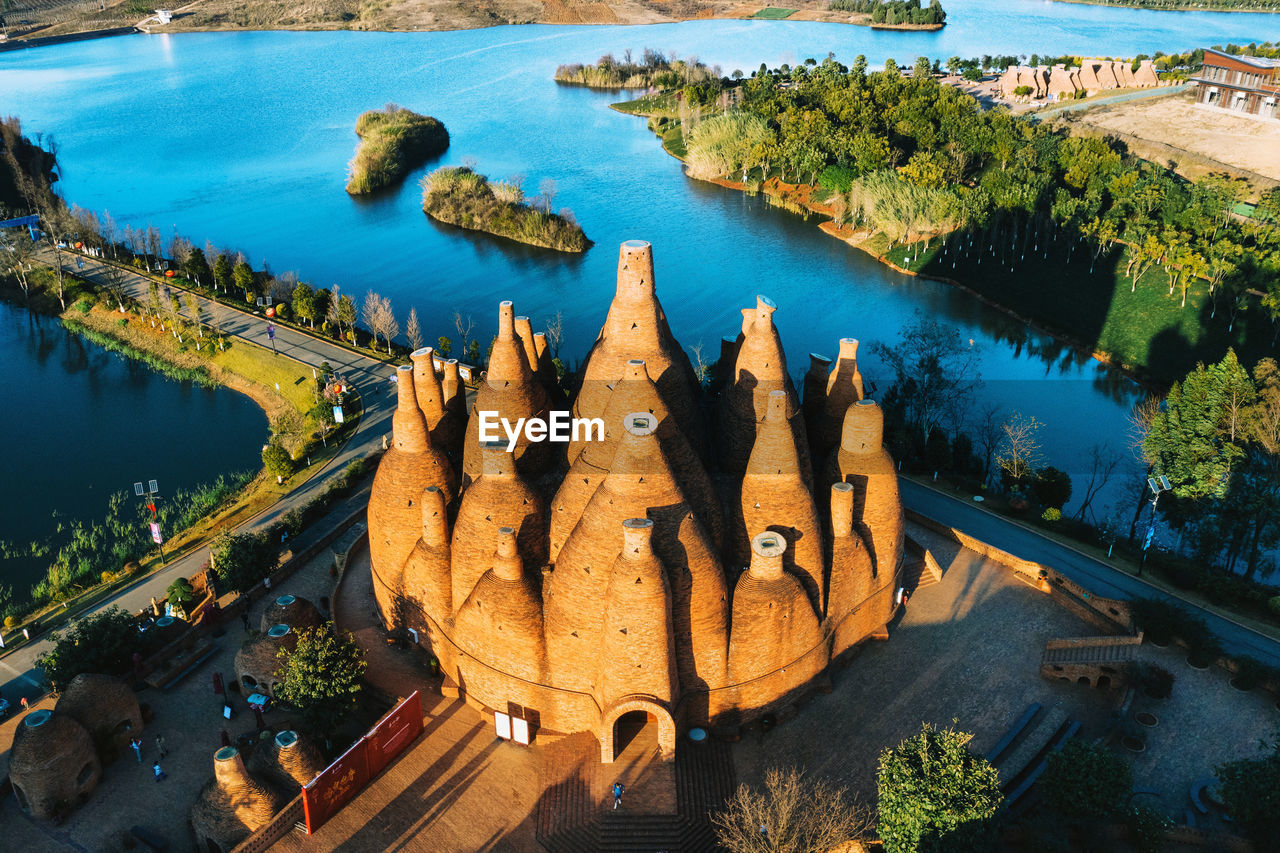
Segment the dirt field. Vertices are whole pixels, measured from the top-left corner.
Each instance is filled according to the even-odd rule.
[[[1280,122],[1259,121],[1194,106],[1191,92],[1172,97],[1144,99],[1104,106],[1084,112],[1074,124],[1078,128],[1089,128],[1120,135],[1135,153],[1159,163],[1175,160],[1181,174],[1194,178],[1228,167],[1247,178],[1249,172],[1276,181],[1280,180]]]

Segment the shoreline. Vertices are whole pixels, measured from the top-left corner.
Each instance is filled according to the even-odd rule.
[[[996,301],[958,280],[914,271],[903,267],[867,248],[864,244],[873,235],[868,233],[858,240],[858,232],[850,230],[847,235],[829,218],[816,226],[824,233],[847,244],[886,266],[902,274],[955,287],[1001,313],[1086,355],[1105,367],[1116,371],[1145,389],[1152,389],[1158,382],[1131,366],[1117,361],[1109,354],[1086,345],[1068,333],[1049,328]],[[761,184],[759,193],[778,202],[780,207],[801,209],[805,215],[831,216],[830,208],[809,199],[793,197],[786,192],[771,192],[767,189],[770,184],[781,185],[779,179],[771,178]],[[670,150],[661,136],[655,133],[664,152],[681,163],[686,178],[746,193],[749,189],[744,183],[725,178],[705,179],[692,176],[684,168],[685,161]],[[610,104],[610,108],[625,115],[650,118],[653,114],[625,112]],[[798,188],[803,185],[784,185]]]
[[[1280,9],[1251,9],[1229,8],[1182,8],[1178,7],[1168,8],[1154,8],[1135,4],[1107,2],[1103,0],[1051,0],[1057,2],[1079,5],[1099,6],[1157,12],[1200,12],[1225,13],[1276,14],[1280,14]]]

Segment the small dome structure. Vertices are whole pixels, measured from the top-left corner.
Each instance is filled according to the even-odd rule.
[[[282,665],[277,653],[282,649],[292,650],[297,644],[298,634],[288,624],[277,624],[268,629],[264,634],[245,643],[236,655],[234,664],[236,677],[242,689],[250,693],[257,692],[274,697],[274,689],[278,678],[277,673]]]
[[[16,729],[10,753],[10,778],[20,807],[34,818],[49,818],[66,807],[82,803],[94,789],[101,777],[101,766],[88,731],[70,715],[44,709],[29,712]]]
[[[274,738],[261,741],[256,747],[248,763],[250,773],[273,784],[290,798],[297,795],[299,789],[321,773],[326,765],[320,751],[311,741],[300,736],[297,731],[285,730],[276,734]]]
[[[287,594],[278,597],[265,610],[262,617],[260,630],[266,633],[273,625],[284,624],[296,629],[319,627],[324,623],[318,609],[311,601],[301,597]]]
[[[112,743],[123,753],[130,740],[144,729],[139,703],[132,688],[122,680],[111,675],[83,673],[75,677],[62,693],[55,707],[56,712],[68,715],[82,725],[93,739],[109,736]]]
[[[233,747],[224,747],[214,754],[214,776],[201,790],[191,810],[191,823],[196,835],[199,849],[230,851],[269,821],[285,803],[285,798],[262,782],[250,775],[238,750]]]

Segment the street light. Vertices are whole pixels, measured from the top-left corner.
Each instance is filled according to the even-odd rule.
[[[1141,559],[1138,568],[1137,575],[1141,577],[1147,558],[1148,552],[1153,542],[1155,532],[1156,508],[1160,494],[1171,490],[1171,484],[1166,476],[1162,475],[1158,478],[1148,478],[1148,486],[1153,495],[1151,502],[1152,508],[1151,519],[1143,546]]]
[[[142,482],[135,482],[134,486],[135,496],[146,499],[146,507],[152,512],[152,521],[149,523],[152,541],[156,544],[162,566],[165,560],[162,544],[163,540],[158,520],[157,502],[159,498],[158,480],[150,479],[145,486]]]

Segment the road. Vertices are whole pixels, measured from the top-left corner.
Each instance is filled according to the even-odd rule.
[[[1143,580],[987,511],[909,480],[900,478],[901,495],[905,506],[1016,556],[1052,567],[1099,596],[1123,599],[1150,597],[1172,601],[1201,616],[1218,637],[1229,654],[1246,654],[1272,666],[1280,666],[1280,642],[1236,622],[1173,597]]]
[[[253,531],[269,526],[290,510],[306,503],[324,490],[331,478],[342,472],[351,461],[365,456],[381,445],[383,435],[389,433],[395,401],[394,386],[389,380],[394,368],[386,364],[282,326],[275,326],[275,344],[281,358],[291,358],[318,369],[325,362],[358,390],[365,408],[360,423],[343,450],[322,469],[275,504],[239,526],[238,531]],[[163,599],[173,579],[198,573],[208,559],[208,548],[200,548],[130,586],[93,608],[90,613],[115,605],[134,613],[149,605],[151,598]],[[41,676],[33,662],[53,645],[45,638],[33,643],[17,648],[0,658],[0,694],[17,708],[19,696],[39,696],[43,691]],[[225,334],[269,348],[268,319],[219,305],[200,297],[203,318],[217,317],[217,325]],[[74,272],[78,275],[101,285],[104,264],[75,253],[63,253],[69,270],[76,262],[83,259],[84,267]],[[128,287],[131,296],[146,303],[148,279],[130,272]],[[51,252],[41,259],[53,266],[54,262]]]

